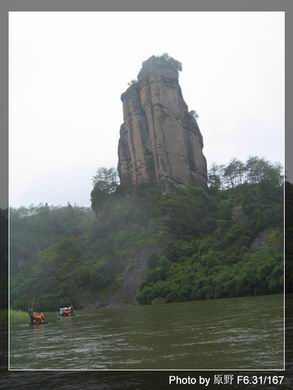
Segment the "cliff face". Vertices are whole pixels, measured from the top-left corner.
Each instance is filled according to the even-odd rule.
[[[187,185],[197,185],[206,186],[207,176],[206,160],[202,152],[203,144],[202,136],[195,118],[189,113],[178,82],[178,73],[176,69],[152,64],[148,66],[144,64],[138,76],[138,81],[133,83],[122,95],[124,122],[121,127],[118,151],[119,158],[118,169],[122,188],[135,188],[143,184],[157,183],[162,193],[170,192],[176,187],[181,187]]]

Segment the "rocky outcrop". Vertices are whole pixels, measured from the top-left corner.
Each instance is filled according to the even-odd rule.
[[[250,250],[254,251],[259,250],[265,248],[268,244],[270,237],[271,233],[271,229],[266,229],[258,234],[252,243],[250,247]]]
[[[150,260],[153,255],[157,256],[160,252],[159,246],[152,244],[148,244],[140,250],[129,264],[124,273],[123,278],[123,283],[122,285],[109,300],[107,304],[109,305],[132,304],[137,303],[136,298],[143,282],[144,278],[144,272],[148,269]]]
[[[138,76],[138,80],[132,83],[122,96],[124,122],[121,127],[118,151],[119,158],[118,169],[122,188],[129,189],[145,184],[157,183],[162,193],[171,192],[174,188],[189,185],[197,185],[206,186],[207,178],[206,160],[202,152],[203,144],[203,139],[196,120],[193,114],[188,112],[188,108],[183,98],[180,86],[178,82],[178,71],[174,68],[146,61],[143,66]]]

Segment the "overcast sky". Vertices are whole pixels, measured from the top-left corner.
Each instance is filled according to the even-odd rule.
[[[153,54],[167,53],[183,63],[183,69],[179,79],[184,98],[190,110],[195,109],[199,115],[198,121],[204,140],[204,151],[209,167],[212,162],[227,163],[233,157],[245,160],[251,155],[258,155],[271,161],[284,163],[284,13],[280,12],[160,12],[89,12],[11,12],[9,20],[9,99],[10,205],[14,207],[42,203],[58,205],[70,203],[85,206],[90,206],[91,179],[97,168],[117,166],[118,158],[117,152],[120,126],[123,121],[120,94],[126,90],[129,81],[136,78],[143,61]]]

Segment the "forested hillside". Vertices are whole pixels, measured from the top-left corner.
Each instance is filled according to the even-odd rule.
[[[280,167],[257,157],[252,157],[244,163],[234,159],[229,164],[219,166],[213,165],[209,173],[209,185],[206,190],[198,187],[190,187],[162,196],[156,187],[146,186],[130,194],[120,190],[115,170],[99,169],[94,179],[92,195],[92,210],[75,206],[53,207],[46,205],[11,210],[11,303],[14,308],[26,308],[31,305],[46,309],[54,309],[63,304],[72,304],[78,307],[89,304],[107,304],[124,283],[126,272],[135,279],[138,271],[135,258],[147,247],[158,248],[146,258],[147,268],[143,275],[143,282],[137,293],[137,301],[142,304],[150,303],[157,298],[167,302],[200,299],[275,293],[283,291],[283,184]]]

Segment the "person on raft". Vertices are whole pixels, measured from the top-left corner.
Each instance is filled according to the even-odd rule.
[[[46,315],[42,312],[35,312],[29,311],[29,314],[31,319],[31,323],[34,324],[40,324],[44,322],[46,318]]]
[[[72,306],[61,308],[59,310],[59,314],[63,316],[72,316],[73,314],[73,306],[71,305]]]

